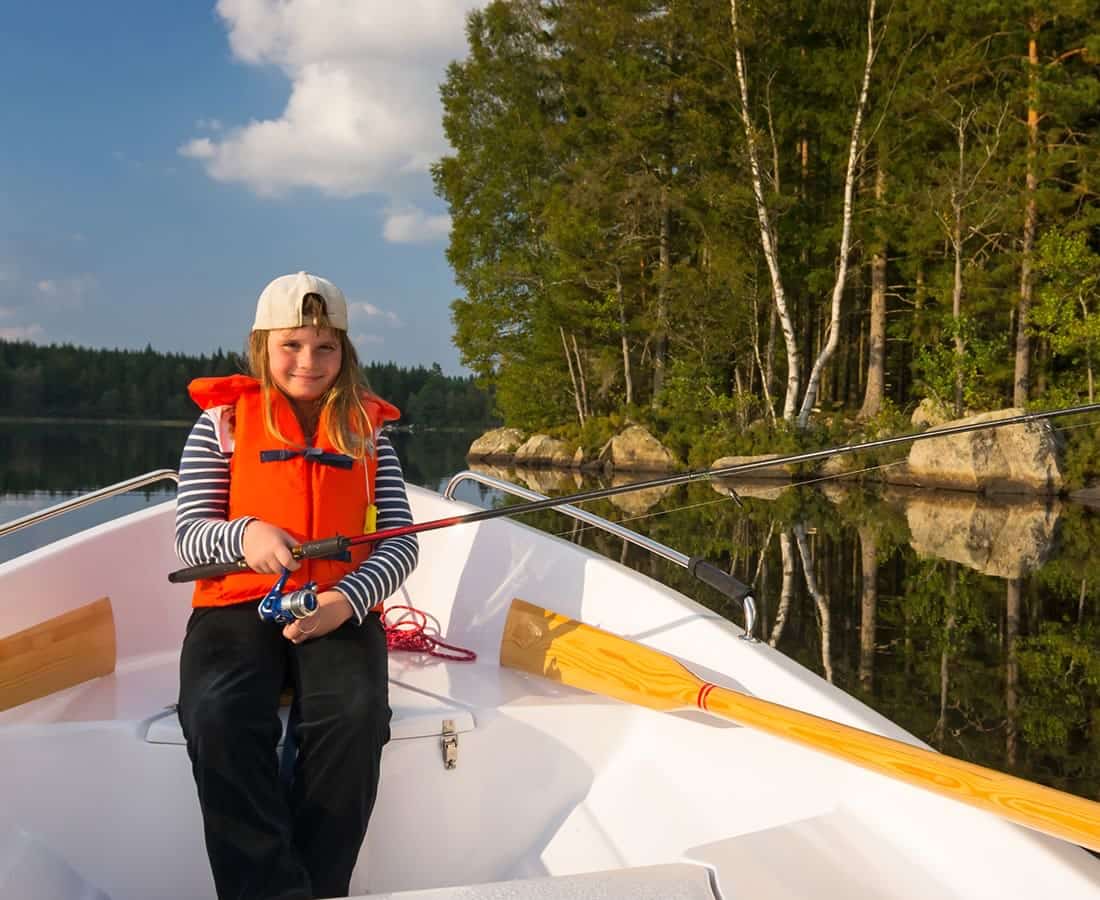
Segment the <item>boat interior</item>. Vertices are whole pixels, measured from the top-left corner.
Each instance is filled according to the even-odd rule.
[[[676,656],[709,681],[916,745],[918,739],[765,644],[743,640],[743,629],[688,597],[564,540],[503,518],[422,533],[419,569],[389,602],[421,609],[445,641],[477,652],[473,663],[395,650],[389,662],[392,738],[384,752],[380,792],[352,885],[352,894],[400,898],[736,898],[861,898],[1094,897],[1100,894],[1100,862],[1078,847],[751,729],[695,711],[659,713],[504,667],[499,662],[502,631],[512,599],[519,598]],[[179,647],[190,610],[190,585],[172,584],[174,500],[50,544],[0,566],[0,896],[51,900],[213,898],[198,803],[176,711]],[[410,486],[415,522],[474,511],[472,506]]]

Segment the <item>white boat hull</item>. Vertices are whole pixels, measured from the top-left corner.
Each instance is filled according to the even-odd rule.
[[[536,896],[639,896],[635,867],[679,865],[682,869],[652,869],[653,884],[682,873],[705,874],[711,890],[724,898],[1094,898],[1100,894],[1100,861],[1081,849],[747,728],[702,715],[661,715],[501,668],[496,663],[504,617],[515,597],[661,649],[690,663],[699,676],[791,707],[919,744],[892,723],[765,645],[737,640],[740,629],[685,596],[590,552],[504,519],[421,534],[421,566],[390,603],[410,603],[434,616],[447,641],[478,651],[476,664],[433,660],[395,652],[390,661],[394,740],[385,749],[380,795],[356,872],[353,891],[410,896],[490,897],[502,889],[471,886],[527,879]],[[206,898],[214,897],[186,750],[170,707],[178,692],[178,653],[191,589],[164,578],[178,564],[173,555],[171,502],[46,547],[0,566],[0,639],[103,596],[111,598],[119,652],[116,672],[0,713],[0,895],[28,874],[54,871],[60,885],[34,874],[41,897]],[[455,514],[464,506],[410,487],[417,522]],[[438,732],[444,720],[455,721],[459,736],[456,768],[444,769]],[[698,883],[686,876],[660,896],[694,898]]]

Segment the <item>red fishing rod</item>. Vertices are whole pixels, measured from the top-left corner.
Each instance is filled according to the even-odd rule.
[[[735,476],[770,467],[810,462],[838,455],[878,449],[904,443],[1030,422],[1053,417],[1100,411],[1100,402],[1062,409],[1023,414],[989,422],[970,423],[839,447],[759,460],[730,466],[678,474],[629,484],[597,489],[505,507],[480,510],[470,513],[385,529],[352,537],[338,536],[303,543],[290,549],[295,559],[320,558],[338,556],[355,546],[457,525],[525,514],[651,488],[677,485],[700,480]],[[243,558],[232,562],[201,565],[174,571],[168,577],[169,582],[178,583],[251,571]]]

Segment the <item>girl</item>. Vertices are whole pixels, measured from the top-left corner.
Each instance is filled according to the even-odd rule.
[[[418,563],[415,535],[386,540],[344,559],[295,561],[289,548],[304,541],[412,523],[399,460],[380,427],[399,411],[366,390],[354,348],[347,337],[347,303],[333,283],[304,272],[275,279],[261,293],[247,353],[252,375],[193,380],[188,391],[203,410],[181,454],[175,549],[185,565],[245,559],[251,571],[197,583],[181,655],[179,713],[198,790],[208,853],[219,899],[345,897],[376,796],[382,747],[389,738],[386,641],[379,614],[382,601],[396,590]],[[285,568],[290,571],[286,592],[317,581],[318,609],[313,615],[284,626],[261,620],[256,606]],[[276,748],[281,731],[278,700],[287,683],[294,691],[290,736],[298,750],[289,792],[280,780]]]

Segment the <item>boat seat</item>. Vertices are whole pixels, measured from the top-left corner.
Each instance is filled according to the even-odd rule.
[[[712,887],[709,870],[705,866],[686,864],[665,864],[566,876],[548,877],[382,894],[370,894],[370,900],[513,900],[518,897],[534,900],[581,900],[585,898],[599,898],[603,900],[716,900],[717,896]]]
[[[444,721],[452,721],[455,734],[472,731],[476,724],[472,714],[469,710],[428,692],[416,690],[391,680],[389,687],[389,699],[392,715],[390,725],[391,741],[428,737],[438,738],[442,734]],[[147,721],[143,736],[146,742],[157,744],[184,745],[185,741],[174,704],[164,709]],[[285,734],[289,706],[282,705],[279,712]]]

